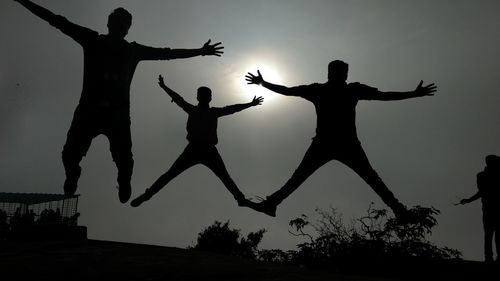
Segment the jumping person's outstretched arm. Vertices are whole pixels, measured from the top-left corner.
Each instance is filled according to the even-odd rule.
[[[220,42],[214,44],[210,44],[212,40],[208,40],[201,48],[195,49],[179,49],[161,48],[157,48],[146,46],[141,45],[136,43],[135,44],[139,49],[139,60],[165,60],[176,59],[189,58],[199,56],[216,56],[220,57],[223,53],[222,49],[224,49]]]
[[[83,45],[86,38],[97,35],[97,32],[94,31],[85,27],[80,26],[71,22],[64,17],[59,15],[55,14],[49,10],[29,0],[13,0],[19,3],[26,8],[35,15],[42,19],[46,21],[51,25],[62,31],[65,34],[69,36],[79,43]]]
[[[387,101],[396,100],[400,100],[418,97],[427,96],[433,96],[437,88],[434,83],[429,84],[425,86],[422,86],[423,82],[422,79],[414,91],[402,92],[380,92],[375,96],[369,98],[369,99]]]
[[[273,84],[266,81],[264,79],[259,70],[257,70],[257,75],[253,75],[253,74],[249,72],[245,77],[247,82],[247,84],[253,84],[260,85],[270,90],[283,95],[290,96],[294,96],[298,95],[297,91],[293,90],[296,88],[291,88],[281,85]]]
[[[223,47],[221,42],[211,44],[211,40],[208,40],[201,48],[193,49],[181,49],[159,48],[144,46],[140,44],[134,43],[136,50],[136,55],[138,60],[163,60],[189,58],[199,56],[222,56],[224,47]],[[97,33],[88,29],[72,23],[62,16],[55,14],[49,10],[36,4],[29,0],[14,0],[22,5],[34,14],[59,29],[64,33],[81,43],[84,41],[80,38],[91,32],[97,34]]]
[[[172,102],[174,102],[185,111],[189,112],[194,106],[185,101],[180,95],[165,85],[163,77],[159,74],[158,82],[159,86],[172,98]]]
[[[263,101],[263,97],[254,97],[252,101],[248,103],[231,105],[221,108],[218,109],[218,115],[221,116],[229,115],[243,110],[249,108],[253,106],[261,105]]]
[[[214,44],[210,44],[212,40],[208,40],[201,48],[197,49],[172,49],[171,51],[174,58],[187,58],[197,56],[216,56],[220,57],[223,53],[222,49],[224,49],[224,47],[220,45],[223,43],[219,42]]]
[[[31,1],[27,0],[14,0],[14,1],[19,3],[29,10],[31,12],[40,18],[48,22],[50,22],[57,16],[49,10],[36,4]]]

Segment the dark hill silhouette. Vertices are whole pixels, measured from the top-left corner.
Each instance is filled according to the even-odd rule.
[[[399,276],[391,275],[390,271],[402,265],[387,264],[388,278],[364,275],[360,276],[355,273],[348,275],[325,271],[316,271],[303,268],[259,262],[236,257],[176,248],[115,242],[90,240],[82,241],[55,241],[33,242],[8,241],[2,240],[0,244],[0,270],[3,280],[91,280],[95,281],[104,280],[215,280],[220,281],[229,280],[233,281],[242,280],[285,280],[289,281],[300,280],[312,281],[317,280],[358,280],[362,281],[375,280],[488,280],[485,269],[489,269],[485,263],[466,261],[443,262],[432,264],[404,264],[405,270],[398,270]]]
[[[0,241],[0,268],[3,280],[83,280],[87,281],[114,280],[215,280],[219,281],[228,280],[330,280],[349,280],[330,273],[315,272],[304,269],[287,266],[268,264],[241,258],[178,248],[104,241],[88,240],[77,242],[47,241],[43,242],[24,242]],[[3,279],[6,275],[12,278]]]

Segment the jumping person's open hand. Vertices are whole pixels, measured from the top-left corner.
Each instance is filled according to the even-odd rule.
[[[259,85],[263,83],[264,81],[264,80],[259,70],[257,70],[257,75],[254,75],[251,73],[249,71],[245,77],[248,85],[249,84],[255,84]]]
[[[435,95],[432,93],[436,92],[437,86],[436,87],[434,83],[429,84],[425,86],[422,86],[423,82],[423,80],[422,79],[414,92],[419,96],[431,96]]]
[[[211,55],[219,56],[220,57],[223,53],[222,49],[224,49],[224,47],[219,45],[223,44],[220,42],[216,43],[211,45],[211,40],[208,40],[203,46],[201,49],[202,51],[202,56]]]
[[[164,79],[162,75],[159,75],[158,79],[158,83],[160,87],[165,88],[166,86],[164,82]]]
[[[261,97],[257,97],[255,95],[251,103],[254,106],[261,105],[264,99],[264,98],[260,96]]]

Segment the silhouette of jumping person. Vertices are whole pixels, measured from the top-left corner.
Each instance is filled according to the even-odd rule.
[[[359,100],[397,100],[430,95],[437,89],[433,84],[422,86],[422,80],[414,91],[406,92],[382,92],[372,87],[358,83],[346,83],[348,72],[348,64],[339,60],[334,60],[328,64],[328,81],[322,84],[318,83],[293,87],[278,85],[265,81],[260,72],[256,75],[249,73],[245,76],[249,84],[257,84],[277,93],[288,96],[295,96],[303,98],[314,104],[317,116],[316,134],[302,161],[291,177],[283,187],[256,205],[254,209],[271,216],[275,216],[277,206],[294,191],[321,166],[334,159],[343,163],[352,169],[371,186],[371,187],[393,211],[398,220],[406,221],[413,219],[412,214],[403,204],[399,202],[377,174],[370,164],[357,136],[355,121],[356,106]]]
[[[248,206],[255,204],[246,199],[243,194],[231,178],[216,147],[218,142],[217,131],[217,126],[218,118],[238,112],[253,106],[260,105],[263,101],[263,97],[254,97],[250,103],[231,105],[219,108],[210,106],[209,104],[212,98],[211,90],[206,87],[199,87],[197,94],[198,105],[196,106],[187,102],[177,93],[165,85],[163,78],[160,74],[159,79],[159,86],[172,98],[172,102],[174,102],[188,114],[187,127],[187,139],[189,143],[183,152],[173,164],[167,172],[162,175],[141,195],[131,201],[131,206],[136,207],[148,200],[170,182],[174,178],[187,169],[197,164],[203,164],[213,171],[235,198],[239,206]]]
[[[91,145],[92,139],[101,134],[105,135],[109,140],[111,153],[118,170],[119,199],[123,203],[127,202],[131,194],[131,179],[134,161],[133,161],[130,125],[130,86],[137,64],[143,60],[165,60],[210,55],[221,56],[223,47],[218,43],[211,45],[210,40],[198,49],[181,49],[155,48],[142,45],[135,42],[129,42],[124,39],[127,34],[132,22],[132,15],[123,8],[117,8],[108,17],[108,34],[99,34],[95,31],[75,24],[28,0],[14,0],[22,5],[34,14],[60,30],[82,46],[84,55],[84,62],[83,85],[80,101],[75,111],[71,126],[67,134],[67,139],[62,152],[62,159],[66,175],[64,186],[65,195],[72,195],[76,192],[77,184],[81,171],[79,164]]]
[[[500,157],[495,155],[489,155],[485,157],[486,165],[485,169],[477,174],[477,193],[469,198],[461,199],[460,204],[464,205],[475,201],[480,198],[482,203],[484,238],[484,253],[486,262],[493,262],[493,237],[495,237],[495,241],[497,258],[496,261],[500,263]]]

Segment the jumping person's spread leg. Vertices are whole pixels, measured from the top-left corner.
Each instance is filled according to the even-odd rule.
[[[301,162],[289,180],[285,183],[283,187],[269,196],[268,196],[267,200],[277,205],[279,204],[290,195],[310,176],[319,168],[328,162],[333,159],[328,155],[328,152],[322,149],[322,144],[319,143],[319,141],[314,140],[311,145],[306,152]]]
[[[279,204],[295,191],[301,184],[319,168],[328,162],[332,159],[328,152],[329,151],[324,151],[324,145],[317,140],[313,140],[310,146],[306,152],[301,162],[289,180],[280,189],[269,196],[254,209],[265,213],[271,216],[275,216],[276,208]]]
[[[225,186],[233,196],[238,203],[239,207],[245,205],[246,199],[244,195],[237,186],[230,176],[218,151],[215,146],[207,148],[207,149],[203,158],[202,163],[212,170],[217,177],[222,181]]]
[[[162,175],[154,182],[150,188],[146,189],[146,191],[138,197],[131,201],[131,206],[136,207],[143,203],[145,201],[149,200],[152,196],[158,192],[173,179],[187,169],[193,166],[199,162],[198,158],[193,152],[191,145],[188,145],[183,152],[173,164],[167,172]]]
[[[132,141],[130,127],[130,120],[128,116],[124,116],[118,121],[112,122],[109,124],[105,133],[109,140],[111,154],[117,168],[118,172],[119,198],[122,203],[126,203],[129,199],[131,195],[131,180],[134,162],[132,151]]]
[[[81,168],[79,164],[84,156],[85,156],[91,144],[93,138],[98,135],[98,128],[96,128],[90,115],[88,114],[84,114],[78,107],[74,115],[71,126],[67,134],[67,138],[62,153],[62,161],[65,169],[66,177],[64,184],[64,194],[70,196],[76,192],[78,180],[81,173]]]
[[[408,211],[404,205],[398,200],[385,184],[376,172],[372,167],[360,143],[358,142],[346,146],[345,149],[339,150],[339,154],[336,158],[356,172],[379,196],[385,204],[391,208],[396,216],[402,219],[402,217],[408,215]]]

